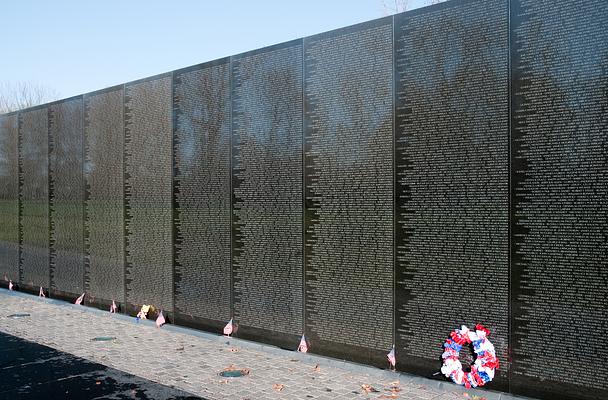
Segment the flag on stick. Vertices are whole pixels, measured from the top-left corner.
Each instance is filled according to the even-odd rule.
[[[44,293],[44,291],[42,287],[40,287],[39,293],[39,297],[44,298],[46,297]]]
[[[303,334],[300,341],[297,351],[300,352],[307,353],[308,349],[307,343],[305,337],[305,335]]]
[[[156,320],[156,327],[159,328],[163,325],[166,323],[164,322],[166,322],[162,312],[162,309]]]
[[[110,307],[110,313],[116,313],[117,309],[117,307],[114,300],[112,300],[112,303]]]
[[[392,368],[395,368],[396,364],[395,350],[395,346],[393,344],[391,351],[387,354],[387,358]]]
[[[84,292],[83,294],[76,299],[75,302],[76,305],[81,305],[83,300],[84,300],[85,294]]]
[[[14,290],[13,289],[13,285],[12,280],[9,280],[9,286],[8,286],[10,291]]]
[[[230,336],[232,334],[233,330],[233,319],[231,318],[229,322],[226,325],[223,330],[224,335]]]

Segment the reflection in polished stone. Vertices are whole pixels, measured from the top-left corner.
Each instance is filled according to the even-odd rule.
[[[48,111],[46,107],[20,112],[20,124],[19,129],[20,141],[20,197],[21,215],[20,219],[21,239],[20,255],[21,283],[28,285],[50,287],[49,255],[48,160]]]
[[[150,304],[167,311],[173,311],[172,206],[172,76],[165,77],[128,84],[125,93],[125,179],[126,268],[127,301],[135,305]]]
[[[181,314],[223,322],[231,316],[230,203],[230,120],[229,62],[223,62],[176,73],[174,83],[174,107],[175,111],[174,154],[175,176],[174,181],[175,229],[175,309]]]
[[[306,326],[311,340],[379,350],[389,349],[393,342],[393,174],[392,151],[393,146],[392,111],[392,19],[384,19],[305,39],[306,152],[305,157],[306,204]]]
[[[16,282],[19,282],[19,202],[18,149],[18,114],[0,116],[0,280],[6,276]]]
[[[74,294],[81,294],[84,290],[84,277],[83,210],[84,190],[83,167],[83,101],[81,96],[75,99],[49,105],[49,138],[51,145],[49,168],[49,199],[51,231],[50,236],[50,262],[51,288]]]
[[[233,130],[233,223],[234,233],[233,264],[235,317],[240,325],[295,335],[303,331],[302,318],[302,207],[302,41],[295,41],[276,47],[234,57],[232,70],[233,88],[232,116]]]
[[[433,373],[437,368],[437,347],[453,329],[463,324],[471,326],[479,322],[489,327],[501,364],[496,377],[506,379],[508,371],[507,355],[509,320],[509,174],[508,0],[492,0],[484,2],[450,3],[416,13],[405,13],[396,17],[396,145],[396,211],[397,325],[396,329],[398,356],[407,369]],[[463,358],[463,363],[468,364],[473,360]],[[430,325],[434,328],[421,335]]]
[[[513,322],[513,364],[512,385],[517,388],[527,386],[550,394],[556,387],[543,381],[559,382],[560,393],[583,398],[605,398],[608,391],[608,371],[604,360],[608,360],[607,336],[608,262],[608,144],[607,140],[608,124],[608,2],[600,0],[577,2],[539,2],[531,0],[518,0],[513,9],[513,124],[512,189],[514,203],[512,282]]]
[[[123,106],[123,88],[85,96],[85,172],[86,188],[85,211],[86,275],[86,289],[94,298],[124,302],[124,233],[123,210],[123,157],[124,135]]]

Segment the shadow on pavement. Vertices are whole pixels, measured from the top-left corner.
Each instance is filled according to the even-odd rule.
[[[0,399],[69,399],[78,400],[107,399],[141,399],[181,400],[202,399],[186,392],[154,382],[65,353],[51,348],[0,332]]]

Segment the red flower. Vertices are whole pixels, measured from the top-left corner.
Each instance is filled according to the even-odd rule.
[[[482,325],[481,324],[477,324],[475,327],[476,332],[477,331],[481,331],[485,332],[485,335],[488,336],[490,335],[490,333],[489,329],[488,329]]]
[[[460,345],[463,345],[467,343],[469,339],[467,335],[466,337],[455,331],[451,331],[450,335],[453,341]]]

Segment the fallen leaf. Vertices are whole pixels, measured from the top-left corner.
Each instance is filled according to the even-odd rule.
[[[393,393],[393,394],[396,393],[400,392],[401,390],[399,387],[399,382],[398,381],[394,382],[389,383],[389,387],[384,389],[387,391],[389,391]]]
[[[182,346],[175,349],[177,351],[184,351],[184,347]]]
[[[282,391],[284,387],[284,385],[280,384],[273,384],[273,389],[277,391],[278,392]]]
[[[313,372],[320,372],[320,368],[319,364],[316,364],[314,368],[313,367]]]
[[[370,385],[368,384],[362,384],[361,387],[365,394],[366,393],[379,393],[379,391]]]

